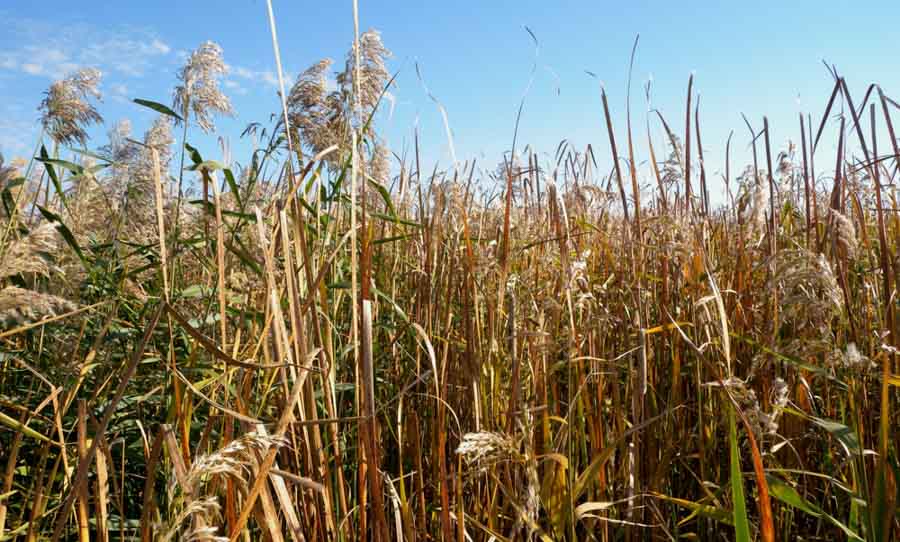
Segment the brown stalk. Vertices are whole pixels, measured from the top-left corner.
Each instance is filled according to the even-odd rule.
[[[138,364],[142,358],[144,350],[158,322],[163,310],[163,305],[160,305],[153,314],[148,323],[143,336],[134,350],[123,373],[120,377],[116,391],[103,413],[98,428],[98,434],[104,434],[112,416],[118,404],[124,395],[125,389],[133,376]],[[57,512],[57,517],[53,533],[51,537],[51,542],[58,541],[66,524],[68,514],[77,496],[77,491],[71,489]],[[83,461],[79,461],[77,472],[72,482],[72,487],[76,488],[86,482],[89,466],[97,452],[100,440],[94,439]]]
[[[691,179],[691,151],[691,125],[690,121],[691,113],[692,86],[693,82],[693,73],[689,78],[686,101],[685,128],[684,172],[685,188],[685,199],[689,212],[693,213],[694,208],[693,205]]]
[[[626,223],[630,221],[628,209],[628,205],[620,168],[618,155],[616,147],[614,132],[608,106],[608,101],[606,96],[605,89],[601,86],[601,96],[605,115],[608,134],[614,165],[614,169],[623,207],[624,219]]]
[[[804,185],[805,212],[806,222],[806,246],[810,247],[810,237],[813,225],[812,219],[810,202],[812,197],[814,199],[815,195],[810,192],[811,189],[808,165],[807,150],[807,137],[803,114],[799,113],[801,138],[803,175]]]

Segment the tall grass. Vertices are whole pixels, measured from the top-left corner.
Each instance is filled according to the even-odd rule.
[[[142,143],[123,136],[93,152],[67,152],[69,143],[86,143],[85,124],[102,121],[92,104],[94,72],[53,84],[43,105],[46,133],[35,168],[0,164],[3,228],[0,275],[0,540],[514,540],[839,539],[888,541],[897,535],[897,348],[895,307],[900,225],[894,181],[900,162],[892,117],[900,106],[875,85],[859,101],[838,73],[824,111],[800,115],[798,149],[772,149],[767,118],[752,135],[753,163],[732,180],[730,157],[724,176],[728,198],[715,206],[700,138],[701,118],[689,78],[683,134],[674,132],[662,113],[647,116],[649,165],[639,168],[629,103],[624,134],[610,115],[606,90],[600,97],[613,169],[608,177],[596,173],[595,150],[561,145],[548,164],[532,148],[505,157],[495,176],[468,162],[446,172],[428,168],[416,153],[387,167],[375,113],[390,79],[379,34],[358,32],[335,91],[325,87],[326,60],[300,75],[272,126],[252,125],[246,133],[262,143],[242,165],[209,160],[186,142],[175,160],[168,131],[176,121],[189,141],[196,128],[213,131],[213,115],[232,111],[217,85],[223,54],[216,44],[204,43],[181,72],[173,106],[137,99],[162,115]],[[662,147],[649,136],[660,127],[667,135]],[[829,139],[838,142],[834,157],[823,151]]]

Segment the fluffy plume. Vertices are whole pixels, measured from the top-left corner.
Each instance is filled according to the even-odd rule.
[[[239,489],[246,491],[247,486],[244,474],[252,469],[257,463],[257,454],[265,454],[272,446],[279,447],[285,445],[286,439],[250,432],[235,440],[214,453],[200,457],[193,463],[184,481],[188,487],[177,493],[175,480],[170,480],[169,489],[170,510],[168,519],[163,524],[155,526],[157,539],[162,541],[177,540],[185,540],[209,542],[218,542],[229,538],[218,536],[218,528],[206,526],[213,523],[220,515],[220,507],[217,496],[211,493],[215,481],[227,479],[235,481]]]
[[[149,147],[157,151],[159,159],[160,167],[164,175],[168,170],[172,156],[172,146],[175,142],[172,133],[172,125],[171,118],[160,114],[144,135],[144,144]]]
[[[468,463],[480,468],[484,468],[501,461],[517,458],[519,454],[518,446],[513,437],[504,434],[493,432],[477,432],[465,434],[456,450],[457,454],[461,455]]]
[[[88,139],[86,128],[92,124],[102,123],[102,118],[93,105],[89,102],[89,98],[100,99],[98,88],[102,75],[98,69],[85,68],[64,79],[56,81],[51,85],[39,107],[41,114],[41,121],[45,129],[56,142],[67,145],[75,143],[85,145]]]
[[[859,372],[864,372],[872,370],[878,366],[868,357],[861,353],[855,343],[847,343],[846,348],[842,351],[838,349],[834,349],[832,353],[826,357],[826,364],[833,369],[844,369]]]
[[[834,209],[830,209],[829,215],[832,220],[834,239],[837,246],[844,251],[848,258],[854,258],[858,247],[855,227],[851,219]]]
[[[45,275],[50,271],[51,255],[58,247],[58,235],[55,226],[50,223],[45,223],[24,237],[10,244],[3,255],[2,260],[2,268],[0,268],[0,279],[23,273],[36,273]]]
[[[344,140],[345,130],[343,106],[340,96],[337,92],[328,93],[327,72],[332,64],[331,59],[323,59],[300,74],[290,91],[287,101],[288,112],[292,127],[298,131],[304,143],[317,153]]]
[[[390,76],[384,60],[392,55],[384,46],[378,31],[370,30],[361,35],[359,41],[359,102],[353,101],[356,94],[356,56],[353,49],[348,52],[344,70],[336,75],[337,89],[329,91],[327,75],[332,63],[331,59],[324,59],[311,66],[299,75],[287,98],[288,113],[292,127],[298,131],[303,142],[316,154],[333,145],[345,146],[354,121],[366,122],[375,108]],[[377,144],[370,167],[370,175],[380,182],[388,169],[378,162],[380,152],[386,156],[386,151]],[[347,149],[342,148],[342,152],[332,154],[326,159],[332,167],[340,165],[347,156]],[[366,135],[371,134],[371,125]],[[359,113],[358,120],[353,113]]]
[[[390,171],[389,151],[383,144],[377,143],[374,147],[368,165],[368,175],[376,182],[383,185],[387,185],[389,181]]]
[[[732,377],[720,383],[716,382],[707,384],[712,387],[724,386],[737,404],[758,440],[760,440],[767,435],[777,434],[778,426],[777,420],[787,403],[788,393],[788,385],[779,378],[775,380],[772,392],[773,397],[772,404],[772,411],[767,413],[761,407],[755,391],[747,385],[747,382],[736,377]]]
[[[46,317],[56,316],[76,309],[77,305],[62,298],[12,286],[9,286],[0,291],[0,325],[7,327],[12,327],[40,320]]]
[[[2,154],[0,154],[0,191],[4,190],[8,183],[18,176],[18,168],[11,164],[7,165]]]
[[[360,113],[365,117],[375,108],[389,78],[389,73],[384,61],[391,56],[391,52],[383,45],[380,32],[370,29],[359,36],[359,59],[358,104],[360,108]],[[356,75],[356,56],[352,48],[347,55],[345,70],[337,76],[337,82],[348,94],[353,95],[357,90],[354,86],[354,79]],[[365,118],[360,120],[364,122]]]
[[[781,309],[784,318],[792,323],[799,329],[812,326],[820,330],[827,328],[832,318],[839,315],[843,307],[843,298],[836,278],[828,262],[823,254],[817,255],[802,249],[797,250],[786,250],[779,253],[776,260],[776,270],[770,282],[770,291],[778,290]]]
[[[192,113],[197,123],[204,132],[209,133],[215,129],[212,118],[215,113],[230,116],[234,114],[230,100],[219,90],[219,78],[228,71],[222,57],[222,47],[211,41],[207,41],[191,54],[187,62],[176,75],[181,84],[175,88],[173,104],[175,109],[186,116]]]
[[[229,477],[244,483],[243,474],[255,460],[254,456],[255,452],[264,453],[272,446],[280,447],[286,444],[285,439],[250,432],[235,440],[216,452],[199,458],[194,463],[188,473],[187,478],[188,484],[195,487],[199,484],[207,482],[216,477]]]

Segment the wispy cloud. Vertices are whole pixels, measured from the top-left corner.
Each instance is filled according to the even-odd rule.
[[[277,75],[272,69],[260,70],[256,70],[237,65],[228,65],[230,80],[239,79],[249,82],[262,84],[270,87],[274,89],[278,89],[278,80]],[[292,84],[293,80],[293,74],[289,72],[284,74],[286,86]]]
[[[232,79],[226,79],[223,84],[226,89],[231,93],[238,95],[246,95],[249,91],[246,87],[242,86],[239,82]]]
[[[85,23],[71,23],[63,27],[51,26],[45,21],[16,17],[7,12],[0,11],[0,17],[6,21],[7,43],[16,44],[7,49],[0,49],[0,70],[18,71],[33,76],[59,78],[81,67],[95,67],[108,74],[130,77],[141,77],[151,70],[157,62],[164,61],[172,54],[172,48],[150,29],[124,26],[100,29]]]

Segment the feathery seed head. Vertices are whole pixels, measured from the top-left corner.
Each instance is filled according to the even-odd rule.
[[[88,138],[86,129],[89,125],[102,123],[102,118],[95,108],[88,100],[92,97],[99,100],[101,95],[98,88],[102,75],[99,70],[92,68],[83,68],[66,78],[54,82],[49,88],[39,107],[43,127],[57,143],[69,145],[75,143],[85,145]]]
[[[177,74],[178,80],[182,83],[175,88],[173,104],[176,111],[185,114],[185,119],[191,112],[202,130],[207,133],[216,130],[212,118],[215,113],[233,117],[234,112],[230,100],[219,90],[219,78],[227,72],[227,67],[222,58],[222,47],[211,41],[207,41],[191,54],[187,62]]]
[[[26,236],[10,244],[0,260],[0,279],[23,273],[36,273],[45,275],[49,273],[51,260],[50,256],[56,249],[58,245],[58,233],[55,226],[51,223],[44,223]]]
[[[0,326],[9,328],[40,320],[46,317],[59,315],[76,309],[77,305],[65,299],[58,297],[12,286],[8,286],[0,291]]]
[[[844,251],[847,257],[851,259],[855,257],[858,246],[855,227],[851,219],[845,215],[834,209],[830,209],[829,214],[833,224],[834,239],[838,247]]]
[[[519,456],[518,446],[513,437],[505,434],[493,432],[476,432],[465,434],[456,450],[457,454],[461,455],[466,461],[480,469],[486,468],[498,462],[513,459]]]

